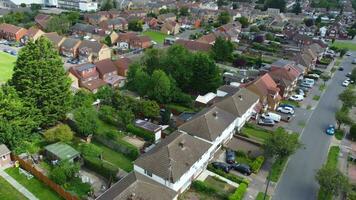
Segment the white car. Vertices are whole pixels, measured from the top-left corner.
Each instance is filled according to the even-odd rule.
[[[353,54],[351,52],[346,52],[348,53],[345,55],[350,56]]]
[[[347,87],[350,83],[350,81],[349,80],[345,80],[344,82],[343,80],[342,86]]]
[[[321,77],[317,74],[309,74],[308,76],[316,78],[320,78]]]
[[[292,95],[289,99],[295,101],[301,101],[305,98],[301,95],[300,95],[294,94],[296,95]]]
[[[294,110],[290,107],[285,107],[281,106],[277,108],[277,111],[285,114],[289,114],[293,115],[294,114]]]

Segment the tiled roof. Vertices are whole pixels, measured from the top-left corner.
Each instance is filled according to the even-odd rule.
[[[103,75],[107,73],[113,72],[117,71],[117,69],[115,65],[111,59],[106,59],[99,61],[95,63],[97,69],[100,74]]]
[[[186,40],[182,39],[179,39],[174,43],[179,44],[192,51],[202,51],[209,52],[212,47],[212,45],[208,43],[199,42],[199,41]]]
[[[3,23],[1,24],[0,25],[0,31],[7,32],[15,34],[18,32],[22,29],[24,28],[20,27],[10,24]]]

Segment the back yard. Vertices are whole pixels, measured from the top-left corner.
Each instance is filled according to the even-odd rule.
[[[0,52],[0,83],[4,83],[5,82],[12,77],[13,70],[14,64],[15,60],[16,62],[16,57],[4,52]]]
[[[0,199],[3,200],[24,200],[27,198],[20,193],[4,179],[1,176],[0,178]]]

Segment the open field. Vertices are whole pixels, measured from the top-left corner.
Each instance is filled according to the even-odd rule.
[[[11,78],[13,72],[14,62],[16,61],[16,57],[4,52],[0,52],[0,84],[5,82],[9,79]]]
[[[164,40],[167,36],[167,35],[160,32],[152,31],[147,31],[143,32],[143,35],[149,36],[151,39],[159,44],[163,44]]]
[[[356,51],[356,44],[350,41],[336,41],[331,45],[339,48],[346,48],[352,51]]]

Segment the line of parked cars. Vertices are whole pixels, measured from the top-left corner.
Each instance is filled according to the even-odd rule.
[[[222,162],[213,162],[212,165],[214,168],[222,170],[227,173],[229,173],[232,169],[237,171],[243,174],[248,176],[249,175],[252,173],[250,166],[246,164],[242,163],[236,163],[235,158],[236,158],[235,153],[233,150],[228,149],[227,151],[226,149],[226,163]]]
[[[5,49],[2,51],[10,54],[14,56],[18,55],[17,54],[17,52],[15,50]]]

